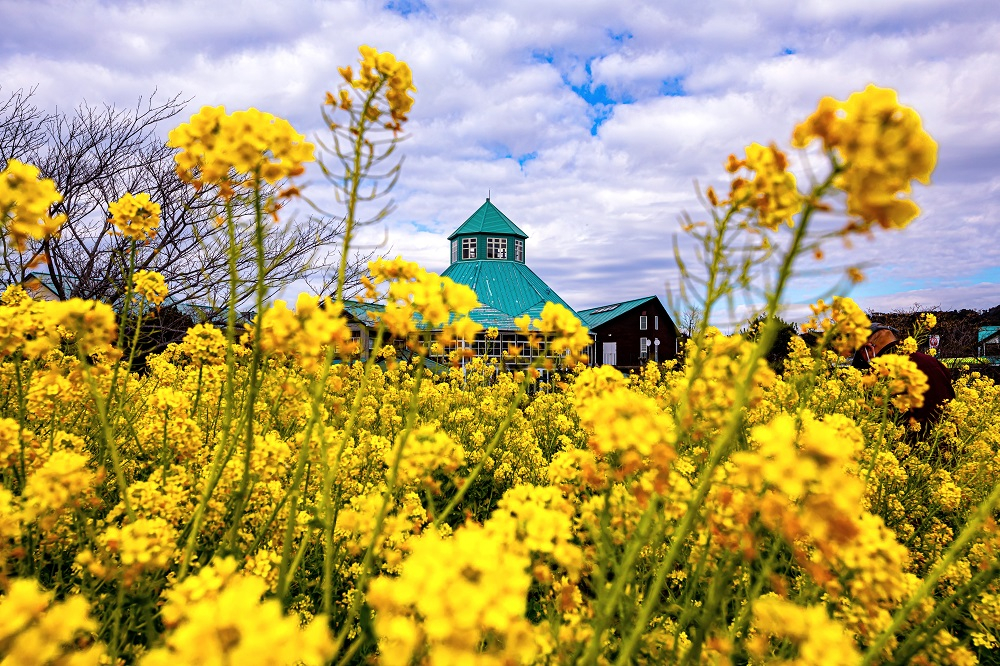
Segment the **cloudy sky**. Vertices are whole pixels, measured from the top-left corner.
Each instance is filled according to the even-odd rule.
[[[528,234],[528,264],[574,307],[582,308],[644,296],[676,294],[677,272],[672,250],[683,212],[703,218],[694,183],[725,188],[724,159],[753,141],[787,146],[791,131],[826,94],[842,99],[870,83],[897,89],[902,102],[917,109],[941,149],[932,184],[914,193],[924,212],[907,230],[858,239],[850,249],[833,242],[822,261],[807,260],[790,297],[800,304],[830,293],[849,265],[864,265],[868,280],[851,293],[865,308],[890,309],[910,306],[987,308],[1000,303],[1000,60],[1000,3],[953,0],[770,0],[703,2],[612,0],[469,0],[153,2],[0,0],[0,84],[4,92],[37,86],[35,101],[42,107],[68,109],[82,101],[130,105],[153,90],[192,98],[188,111],[221,103],[231,110],[253,106],[287,118],[312,137],[320,131],[319,103],[340,82],[336,67],[356,61],[360,43],[391,51],[410,64],[418,90],[406,141],[404,173],[394,195],[398,207],[382,228],[369,230],[369,239],[388,237],[391,251],[441,272],[449,262],[446,237],[491,195],[493,202]],[[322,200],[325,185],[318,177],[310,185],[310,194]]]

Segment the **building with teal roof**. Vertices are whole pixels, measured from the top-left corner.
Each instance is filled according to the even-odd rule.
[[[572,309],[558,294],[526,265],[526,234],[505,215],[487,198],[484,204],[448,237],[450,244],[450,265],[441,275],[473,288],[482,305],[469,315],[482,326],[513,329],[513,319],[527,314],[537,318],[545,304],[551,301]]]
[[[479,356],[499,358],[512,346],[522,348],[524,356],[518,361],[526,362],[539,351],[529,349],[514,320],[525,315],[538,319],[546,303],[551,302],[563,305],[594,330],[613,331],[614,342],[605,331],[605,339],[586,351],[593,362],[610,364],[631,369],[638,368],[647,360],[673,358],[676,354],[676,328],[657,297],[653,296],[578,312],[527,265],[527,234],[494,205],[488,196],[486,201],[448,236],[450,261],[442,276],[472,287],[480,304],[468,315],[486,329],[494,328],[498,332],[494,338],[482,332],[472,344],[472,351]],[[373,329],[375,322],[372,314],[380,309],[378,305],[347,302],[345,306],[357,323]],[[664,344],[660,349],[660,340],[638,327],[648,321],[653,332],[659,329]],[[365,348],[366,331],[359,329],[358,333]],[[634,324],[626,324],[626,316],[636,315]],[[609,354],[617,341],[617,353]]]

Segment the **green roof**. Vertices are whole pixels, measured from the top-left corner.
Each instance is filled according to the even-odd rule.
[[[641,305],[658,298],[654,295],[624,302],[600,306],[578,311],[584,324],[591,330]]]
[[[517,328],[514,322],[514,317],[488,305],[481,304],[469,313],[471,319],[485,328],[494,327],[501,330],[513,330]],[[378,317],[385,309],[385,303],[375,303],[350,300],[344,300],[345,312],[362,324],[370,328],[375,328],[378,324]],[[416,325],[420,326],[422,321],[420,315],[414,315]],[[538,316],[541,307],[531,316]],[[453,313],[450,321],[454,321],[456,317]]]
[[[994,336],[1000,331],[1000,326],[983,326],[979,328],[978,335],[978,343],[982,343]]]
[[[505,329],[513,328],[513,318],[527,314],[537,318],[545,304],[551,301],[574,310],[525,264],[514,262],[480,260],[456,262],[441,274],[457,282],[473,287],[482,306],[469,314],[476,321],[484,325]]]
[[[487,233],[517,236],[523,239],[529,237],[487,199],[485,203],[476,211],[457,229],[447,238],[451,240],[460,235]]]

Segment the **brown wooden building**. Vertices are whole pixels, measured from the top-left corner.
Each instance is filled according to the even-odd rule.
[[[594,347],[590,356],[592,365],[612,365],[622,371],[637,370],[650,361],[663,361],[678,358],[680,332],[656,295],[578,311],[595,339]]]

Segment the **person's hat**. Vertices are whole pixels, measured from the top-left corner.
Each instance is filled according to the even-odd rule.
[[[901,333],[895,328],[891,326],[877,322],[873,322],[870,327],[872,334],[880,330],[887,330],[893,333],[897,338],[901,337]]]

